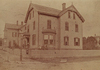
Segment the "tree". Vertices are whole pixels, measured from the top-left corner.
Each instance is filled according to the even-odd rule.
[[[87,39],[83,37],[83,49],[87,50],[91,50],[97,48],[95,46],[97,42],[95,38],[96,37],[91,37],[93,36],[87,38]]]

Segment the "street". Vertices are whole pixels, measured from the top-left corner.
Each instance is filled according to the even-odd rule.
[[[88,60],[84,61],[80,60],[82,61],[73,61],[75,60],[71,61],[73,60],[66,62],[55,62],[57,63],[51,62],[42,62],[30,59],[23,59],[23,61],[20,61],[20,57],[9,53],[5,51],[1,50],[0,51],[0,70],[100,70],[100,60],[96,59],[98,60],[95,59],[95,60],[88,61],[90,60],[86,61]]]

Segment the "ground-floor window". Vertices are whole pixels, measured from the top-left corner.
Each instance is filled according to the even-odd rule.
[[[64,45],[69,45],[69,37],[65,36],[67,37],[64,37]]]
[[[48,44],[49,35],[48,37],[48,35],[44,35],[44,44]]]
[[[75,46],[79,46],[80,44],[80,39],[78,38],[74,38],[74,44]]]
[[[54,42],[54,36],[52,35],[44,35],[44,44],[52,44],[53,46]]]

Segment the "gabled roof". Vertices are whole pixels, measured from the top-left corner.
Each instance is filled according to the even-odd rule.
[[[25,23],[26,23],[30,12],[33,8],[33,7],[37,9],[38,13],[46,14],[51,15],[56,17],[60,17],[61,16],[65,13],[70,10],[74,11],[79,17],[82,21],[83,23],[85,21],[83,17],[81,15],[73,5],[70,6],[64,10],[60,10],[52,8],[39,5],[31,3],[30,4],[25,18]]]
[[[39,13],[43,13],[55,16],[59,16],[57,15],[62,11],[57,9],[52,8],[39,5],[31,3],[30,4],[26,15],[25,22],[25,24],[28,18],[29,13],[31,9],[30,7],[35,7],[38,11]]]
[[[6,30],[7,29],[19,29],[24,25],[19,25],[7,23],[5,25]]]
[[[62,16],[64,14],[68,11],[72,11],[76,13],[77,15],[81,20],[82,22],[86,21],[84,19],[78,11],[74,6],[75,5],[72,5],[67,8],[63,10],[59,13],[59,16]]]

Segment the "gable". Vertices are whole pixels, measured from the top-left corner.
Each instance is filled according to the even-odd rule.
[[[81,15],[73,5],[70,6],[64,10],[63,10],[59,13],[59,17],[60,17],[66,13],[66,12],[70,11],[75,12],[78,17],[79,17],[82,22],[84,22],[85,21],[83,17]]]
[[[57,17],[58,17],[58,14],[62,11],[57,9],[56,9],[43,6],[42,6],[35,4],[30,3],[26,16],[25,20],[25,24],[27,22],[30,11],[34,8],[38,11],[38,13],[47,15],[51,15]]]

